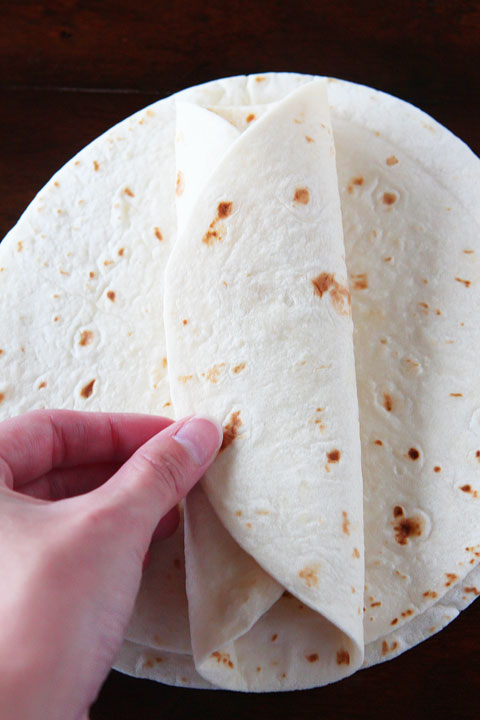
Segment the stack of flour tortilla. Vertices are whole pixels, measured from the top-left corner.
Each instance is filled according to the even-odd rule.
[[[480,162],[464,144],[422,112],[393,97],[344,81],[289,74],[228,78],[181,92],[130,117],[85,148],[50,180],[0,246],[0,418],[41,407],[154,413],[175,417],[198,412],[216,417],[224,426],[224,442],[216,462],[185,503],[181,527],[167,542],[155,544],[116,667],[127,673],[175,685],[251,691],[290,690],[324,685],[401,653],[440,630],[480,593],[480,389],[474,373],[480,348]]]

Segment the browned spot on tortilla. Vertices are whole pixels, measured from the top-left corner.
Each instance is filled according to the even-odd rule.
[[[17,252],[21,252],[23,248],[23,244],[22,241],[18,241],[17,244]]]
[[[370,607],[379,607],[383,604],[382,603],[381,601],[377,601],[372,603],[371,603]]]
[[[110,259],[109,260],[105,260],[103,264],[105,265],[103,266],[108,266],[114,264],[114,261]]]
[[[447,576],[447,581],[445,584],[446,587],[448,587],[455,582],[458,578],[458,576],[454,573],[445,573],[446,578]]]
[[[80,346],[86,346],[92,343],[93,341],[94,333],[90,330],[85,330],[83,331],[82,331],[79,343]]]
[[[93,162],[93,166],[95,171],[98,171],[100,166],[99,167],[99,163],[95,160]]]
[[[399,162],[395,155],[391,155],[386,159],[386,163],[388,166],[392,166],[398,163]]]
[[[5,399],[5,393],[1,392],[0,393],[0,403],[2,403]]]
[[[60,274],[61,274],[65,276],[69,276],[71,274],[67,271],[65,271],[61,269],[59,269]]]
[[[299,577],[303,579],[308,587],[310,588],[318,585],[318,580],[317,569],[312,567],[306,567],[298,573]]]
[[[261,515],[265,516],[270,514],[268,510],[257,510],[256,513],[257,515]]]
[[[176,193],[177,197],[179,197],[183,194],[184,190],[184,178],[183,174],[180,170],[177,172],[176,181]]]
[[[412,609],[407,609],[406,611],[401,613],[402,618],[409,617],[414,614],[414,610]]]
[[[407,545],[410,538],[419,537],[422,535],[424,527],[424,521],[418,516],[413,516],[409,518],[403,517],[394,527],[396,542],[401,545]]]
[[[224,665],[230,667],[228,668],[233,668],[234,666],[230,658],[230,654],[228,653],[222,653],[218,651],[216,651],[211,654],[211,658],[212,657],[216,659],[218,664],[222,663]]]
[[[217,215],[211,223],[210,222],[209,228],[202,239],[203,243],[209,246],[213,246],[214,242],[222,242],[225,232],[225,227],[223,223],[219,223],[219,220],[226,218],[233,212],[233,202],[220,202],[217,208]]]
[[[421,302],[418,304],[428,312],[429,306],[427,303]],[[429,312],[425,313],[428,314],[428,313]]]
[[[359,559],[360,557],[360,553],[358,549],[358,548],[355,547],[353,550],[353,557]]]
[[[203,236],[202,241],[205,245],[212,246],[215,241],[221,242],[222,238],[221,234],[215,229],[215,221],[211,223],[211,224],[205,235]]]
[[[437,472],[441,472],[441,467],[437,465],[438,466],[434,466],[434,472],[439,473]]]
[[[257,76],[256,78],[256,82],[260,83],[261,82],[262,82],[266,80],[266,78],[262,76]]]
[[[347,187],[347,191],[349,194],[353,194],[353,185],[349,184]]]
[[[387,339],[383,338],[380,340],[381,344],[387,344]]]
[[[237,412],[233,412],[228,422],[223,429],[223,439],[222,444],[220,448],[220,452],[227,448],[233,442],[237,436],[239,427],[242,426],[242,421],[240,418],[240,411],[235,411]]]
[[[420,455],[419,451],[415,448],[413,448],[413,447],[409,449],[407,454],[408,456],[411,460],[416,461],[420,456]]]
[[[90,279],[93,279],[95,277],[95,273],[94,271],[90,271],[89,274]]]
[[[162,367],[165,368],[167,367],[167,359],[168,358],[164,357],[162,359]]]
[[[235,512],[235,516],[240,517],[241,517],[243,513],[241,512],[243,511],[239,510]]]
[[[364,178],[361,176],[357,177],[354,177],[351,182],[352,182],[353,185],[359,186],[363,185],[364,181]]]
[[[352,275],[353,283],[353,288],[359,290],[368,288],[368,275],[365,273],[360,273],[362,274]]]
[[[476,596],[480,595],[480,591],[474,586],[468,586],[470,587],[465,587],[464,590],[467,593],[472,593],[476,595]]]
[[[319,656],[317,653],[313,653],[309,655],[306,655],[305,657],[309,663],[313,663],[318,661],[319,660]]]
[[[246,364],[247,363],[243,362],[233,368],[233,372],[237,374],[239,373],[245,368]]]
[[[466,254],[473,254],[474,252],[474,250],[469,249],[462,251]]]
[[[4,352],[4,350],[0,348],[0,354],[1,356]]]
[[[423,592],[423,596],[427,598],[431,598],[433,599],[437,597],[437,592],[430,590]]]
[[[350,521],[348,520],[348,516],[347,512],[343,511],[342,511],[342,530],[344,534],[349,535],[350,535],[350,529],[349,531]]]
[[[175,558],[173,563],[175,568],[178,569],[182,568],[181,567],[181,563],[179,558]]]
[[[124,254],[125,249],[121,248],[118,250],[118,254],[121,258]]]
[[[384,639],[382,642],[382,655],[386,655],[389,651],[389,647],[386,641]]]
[[[152,659],[150,658],[144,662],[144,667],[152,668],[154,665],[154,663]]]
[[[390,206],[391,205],[396,202],[397,197],[394,193],[386,192],[383,194],[382,201],[383,203]]]
[[[383,446],[383,442],[380,440],[378,439],[374,441],[374,445],[375,444],[379,446]]]
[[[283,593],[282,597],[285,597],[287,599],[292,599],[293,597],[293,595],[287,590],[286,589]]]
[[[471,283],[471,281],[462,279],[458,277],[455,277],[455,280],[460,283],[465,284],[463,285],[467,288],[470,287]]]
[[[471,485],[467,484],[459,488],[464,492],[469,493],[475,498],[478,498],[478,491],[472,489]]]
[[[337,651],[336,657],[336,661],[338,665],[344,664],[349,665],[350,663],[350,658],[349,654],[346,650],[340,649],[342,650]]]
[[[167,407],[171,406],[171,402],[169,401],[168,401],[164,403],[162,407]]]
[[[479,462],[480,462],[480,450],[477,450],[476,453],[476,457]]]
[[[247,528],[251,529],[252,525],[250,522],[247,522],[246,525]]]
[[[162,233],[161,233],[159,228],[156,226],[155,225],[154,232],[154,233],[156,237],[159,241],[162,241],[163,239]]]
[[[339,462],[341,455],[340,451],[336,449],[333,449],[333,450],[327,453],[327,456],[328,462],[335,463]]]
[[[311,143],[316,141],[311,137],[307,135],[306,134],[305,138],[308,143]]]
[[[97,380],[93,379],[88,384],[84,386],[80,392],[80,394],[83,398],[87,399],[91,396],[93,392],[93,388],[96,381]]]
[[[396,505],[393,510],[393,515],[394,517],[398,517],[403,516],[404,512],[404,510],[402,506]]]
[[[116,293],[114,291],[110,290],[107,293],[107,297],[111,302],[115,302],[116,297]]]
[[[183,319],[182,323],[184,326],[188,324],[188,319]]]
[[[124,192],[127,196],[132,197],[134,197],[135,196],[132,190],[128,187],[126,187],[125,189],[124,187]]]
[[[325,293],[329,291],[333,306],[337,313],[341,315],[349,315],[350,311],[351,301],[350,294],[347,288],[339,283],[335,279],[334,274],[323,272],[311,281],[314,287],[314,295],[321,297]]]
[[[296,188],[294,195],[294,202],[300,203],[305,205],[309,203],[310,199],[310,193],[308,189],[304,187],[299,187],[301,188]]]
[[[217,212],[218,216],[219,219],[223,219],[229,216],[230,216],[233,211],[233,202],[222,202],[218,204]]]
[[[385,257],[384,260],[386,262],[390,262],[392,260],[392,256],[387,256],[389,257]]]
[[[253,121],[256,117],[254,113],[249,113],[246,118],[246,122],[249,123]]]
[[[383,404],[385,409],[389,412],[393,411],[393,400],[391,396],[387,393],[384,393],[383,396],[384,402]]]
[[[182,376],[178,376],[178,381],[182,383],[185,383],[192,379],[193,375],[184,375]]]
[[[398,618],[395,618],[391,621],[390,625],[392,626],[397,624],[398,622]]]
[[[450,393],[450,396],[455,397],[463,397],[463,394],[461,393]]]
[[[278,634],[275,633],[273,636],[272,634],[271,641],[274,642],[277,640],[278,636]]]

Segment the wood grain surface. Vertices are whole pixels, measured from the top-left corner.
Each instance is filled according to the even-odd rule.
[[[223,76],[273,70],[329,75],[373,86],[410,101],[432,115],[480,153],[480,3],[475,0],[351,1],[203,0],[161,2],[153,0],[60,0],[56,1],[0,0],[0,81],[2,102],[0,116],[0,238],[5,234],[52,173],[90,140],[134,111],[181,88]],[[336,718],[425,718],[469,720],[480,716],[480,603],[476,603],[441,633],[396,660],[359,673],[341,683],[311,691],[262,695],[198,691],[172,688],[111,673],[90,713],[92,720],[145,720],[192,718]]]

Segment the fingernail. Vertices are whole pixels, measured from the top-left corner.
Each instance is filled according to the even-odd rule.
[[[190,419],[173,435],[173,438],[186,449],[198,465],[202,466],[208,463],[218,450],[221,444],[223,437],[223,433],[219,424],[213,419],[198,416]]]

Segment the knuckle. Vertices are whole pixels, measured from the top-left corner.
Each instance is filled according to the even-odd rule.
[[[164,497],[172,498],[183,497],[185,480],[188,470],[187,463],[183,461],[178,455],[170,452],[164,452],[161,457],[155,457],[155,455],[147,452],[143,452],[141,457],[144,465],[148,468],[148,472],[140,474],[144,477],[144,481],[154,485],[158,488]]]

